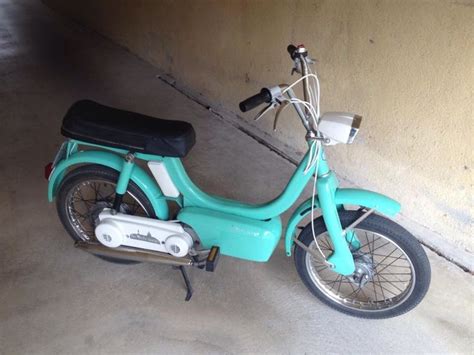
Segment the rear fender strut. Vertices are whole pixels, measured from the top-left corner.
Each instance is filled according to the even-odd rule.
[[[106,166],[115,170],[121,172],[124,166],[124,159],[120,156],[113,153],[102,151],[89,150],[87,151],[79,151],[72,154],[65,159],[59,162],[53,171],[49,179],[48,188],[48,198],[50,202],[55,198],[58,188],[64,176],[66,169],[75,165],[82,164],[96,164]],[[162,220],[167,220],[169,216],[168,206],[161,190],[154,180],[139,166],[135,165],[130,179],[140,188],[150,201],[158,218]]]

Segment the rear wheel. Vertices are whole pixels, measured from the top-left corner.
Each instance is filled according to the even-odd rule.
[[[73,170],[66,175],[61,184],[58,190],[57,199],[57,209],[59,217],[65,228],[74,241],[79,241],[98,242],[95,236],[94,231],[98,220],[98,216],[103,209],[112,207],[115,196],[115,189],[119,174],[117,171],[100,165],[86,165]],[[130,181],[127,191],[123,198],[123,201],[120,207],[120,212],[126,214],[150,217],[155,218],[154,209],[148,199],[135,183]],[[125,264],[133,264],[138,262],[107,257],[98,256],[107,261]]]
[[[360,247],[352,252],[356,268],[355,274],[344,276],[334,272],[324,260],[332,253],[333,247],[322,217],[314,220],[314,226],[316,238],[325,258],[319,252],[314,240],[310,224],[303,229],[298,238],[305,245],[315,251],[316,257],[296,245],[294,256],[297,270],[304,283],[313,294],[326,304],[344,313],[361,318],[388,318],[400,315],[414,308],[424,297],[429,287],[430,281],[430,266],[426,254],[418,241],[406,230],[394,222],[381,216],[371,215],[354,229],[360,242]],[[341,224],[346,227],[361,215],[355,211],[344,211],[340,213]]]

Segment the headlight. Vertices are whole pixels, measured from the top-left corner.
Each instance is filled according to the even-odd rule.
[[[323,114],[319,121],[318,128],[319,132],[322,133],[325,138],[329,139],[328,145],[332,145],[340,143],[347,144],[351,144],[358,133],[362,117],[356,114],[340,112],[328,112]]]

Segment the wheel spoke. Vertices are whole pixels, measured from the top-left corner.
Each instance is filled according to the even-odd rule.
[[[361,246],[359,249],[362,249],[370,244],[371,243],[367,238],[367,243],[362,245]],[[380,238],[379,236],[376,240],[375,238],[375,241],[379,240]],[[373,240],[372,244],[376,243],[374,241]],[[387,244],[389,244],[388,242]]]
[[[329,242],[327,238],[325,237],[320,241],[317,242],[320,243],[320,247],[323,246],[328,250],[333,251],[332,247],[331,247]]]
[[[398,287],[394,284],[396,283],[402,283],[402,284],[406,283],[406,281],[398,280],[390,280],[383,276],[384,275],[379,275],[383,280],[379,281],[382,283],[386,283],[390,284],[400,292],[403,292],[403,290],[396,288]]]
[[[382,257],[391,258],[399,258],[394,256],[389,256],[381,254],[374,253],[374,254],[371,255]],[[403,255],[403,259],[401,260],[407,260]]]
[[[107,201],[111,201],[113,196],[115,195],[115,191],[112,192],[104,197],[104,200]]]
[[[353,299],[356,299],[357,296],[362,289],[363,288],[359,286],[359,287],[355,289],[352,293],[347,296],[349,299],[351,295],[352,296],[353,293],[354,295]]]
[[[380,272],[384,270],[388,267],[390,266],[398,260],[400,259],[398,258],[394,260],[393,261],[386,265],[380,270],[377,271]],[[377,267],[380,263],[376,265],[375,266],[375,270]]]
[[[80,237],[84,240],[89,240],[94,237],[95,220],[104,208],[110,208],[113,196],[115,195],[115,183],[110,182],[103,180],[88,180],[79,183],[73,188],[70,191],[67,198],[68,213],[71,225]],[[127,214],[147,216],[148,214],[138,199],[128,191],[125,196],[127,202],[123,206],[127,206],[123,212]]]
[[[341,286],[343,282],[343,278],[342,276],[338,286],[337,292],[339,293],[340,291]]]
[[[382,290],[386,290],[385,291],[390,293],[394,296],[397,296],[397,294],[396,294],[392,291],[384,287],[380,284],[378,285]],[[386,299],[385,296],[384,299]]]
[[[311,264],[310,275],[313,281],[324,294],[335,302],[350,308],[355,308],[359,310],[380,310],[393,307],[406,298],[413,288],[413,279],[411,263],[404,251],[393,241],[384,235],[355,227],[354,231],[359,238],[361,246],[357,251],[352,251],[356,268],[355,275],[343,276],[332,271],[321,259],[306,255],[306,262]],[[316,238],[320,246],[324,250],[330,246],[326,231]],[[308,247],[316,248],[313,241]]]
[[[368,302],[370,299],[370,297],[368,297],[364,290],[364,287],[366,286],[362,286],[361,288],[360,286],[360,292],[364,295]]]
[[[88,219],[89,217],[89,213],[84,214],[82,213],[81,213],[74,208],[76,207],[72,207],[72,212],[74,213],[79,217],[83,219]]]
[[[383,289],[380,283],[380,279],[378,274],[376,274],[376,276],[378,280],[379,284],[378,283],[378,287],[380,287],[382,295],[382,298],[385,299],[386,299],[384,294]],[[373,281],[374,284],[377,282]]]
[[[373,252],[376,250],[378,250],[386,246],[391,244],[391,242],[389,241],[385,243],[374,248],[372,251]]]
[[[320,272],[326,269],[328,269],[328,266],[326,265],[322,266],[324,267],[316,268],[317,273],[318,272]]]
[[[394,265],[386,264],[380,264],[380,263],[376,266],[390,266],[394,268],[406,268],[411,269],[411,267],[409,266]]]
[[[373,245],[375,237],[373,235],[372,242],[372,247],[371,249],[371,244],[370,242],[367,244],[371,258],[373,264],[373,256],[374,256],[373,252],[374,244]],[[367,232],[365,232],[366,240],[369,241],[369,236],[368,238]]]
[[[376,269],[379,264],[383,263],[383,261],[384,261],[392,254],[396,251],[397,251],[397,248],[393,248],[395,249],[391,252],[390,253],[389,255],[384,257],[381,261],[377,263],[374,267]]]
[[[337,281],[338,283],[339,278],[343,279],[342,278],[342,275],[338,275],[334,281],[329,284],[328,284],[331,288]]]
[[[379,300],[378,299],[377,293],[376,289],[375,284],[376,283],[372,282],[373,287],[375,296],[375,301]]]
[[[89,187],[94,193],[95,199],[97,202],[98,198],[98,193],[95,182],[91,182],[89,185]]]

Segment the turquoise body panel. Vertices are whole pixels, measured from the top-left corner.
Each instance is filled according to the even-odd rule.
[[[293,237],[295,237],[295,233],[297,229],[298,225],[307,215],[311,213],[312,198],[309,198],[299,205],[292,215],[288,221],[287,226],[285,233],[285,250],[287,256],[291,256],[292,252],[292,245],[294,244]],[[320,208],[318,198],[317,200],[317,196],[314,201],[314,207],[316,210]]]
[[[364,189],[342,188],[336,191],[335,197],[335,201],[337,204],[348,205],[361,206],[376,210],[381,213],[386,215],[392,217],[399,213],[401,209],[400,203],[382,194]]]
[[[338,185],[335,175],[331,170],[318,177],[316,184],[318,193],[319,204],[321,207],[323,218],[334,248],[333,253],[329,256],[328,261],[332,266],[333,270],[343,275],[349,275],[353,273],[355,269],[355,266],[351,251],[347,242],[340,222],[338,209],[335,200],[335,196]]]
[[[270,258],[278,243],[282,232],[282,226],[280,216],[263,221],[230,214],[198,207],[185,207],[178,213],[178,219],[190,226],[197,233],[204,248],[210,248],[213,246],[219,246],[221,254],[252,261],[261,262],[266,262]]]
[[[256,205],[252,205],[230,200],[215,196],[209,195],[200,190],[191,180],[187,174],[180,159],[174,158],[164,158],[163,160],[170,175],[176,186],[183,196],[183,200],[184,206],[195,206],[259,220],[263,220],[279,216],[292,206],[301,194],[304,188],[314,173],[315,167],[305,174],[304,170],[306,166],[308,158],[308,153],[307,153],[292,176],[284,191],[276,198],[264,204]]]
[[[79,151],[69,155],[67,158],[59,162],[52,173],[49,180],[48,187],[48,197],[49,201],[53,200],[56,194],[57,189],[63,177],[66,170],[70,167],[79,164],[97,164],[109,167],[121,173],[124,166],[124,158],[114,153],[103,151],[88,150],[90,151]],[[130,177],[146,195],[150,201],[158,218],[166,221],[169,217],[168,205],[161,191],[154,180],[141,168],[135,165],[131,173]]]
[[[282,193],[273,200],[263,204],[251,205],[206,194],[195,185],[188,176],[180,159],[140,153],[135,153],[135,158],[147,161],[163,161],[172,180],[181,194],[178,198],[172,198],[182,207],[177,218],[192,227],[196,231],[205,249],[215,245],[220,246],[222,254],[253,261],[267,261],[275,249],[282,232],[280,215],[290,208],[302,193],[304,188],[316,172],[318,176],[317,185],[318,195],[315,199],[315,208],[320,209],[334,247],[334,252],[328,260],[333,266],[334,271],[344,275],[351,274],[355,269],[350,247],[356,247],[358,242],[357,237],[351,232],[344,234],[337,211],[344,205],[354,205],[372,208],[390,216],[399,212],[400,206],[397,202],[383,195],[370,191],[354,189],[340,189],[335,174],[329,169],[323,149],[321,149],[318,170],[314,166],[309,172],[304,173],[309,157],[309,150],[302,160]],[[67,169],[76,164],[97,164],[107,166],[120,172],[116,193],[124,193],[131,178],[146,195],[152,204],[158,218],[166,221],[169,217],[168,204],[156,182],[141,168],[132,162],[128,162],[122,157],[129,151],[72,140],[68,143],[68,153],[65,159],[59,162],[51,175],[48,188],[48,197],[51,202]],[[296,209],[289,221],[285,235],[285,247],[287,255],[291,255],[292,240],[298,223],[311,212],[311,199],[308,199]],[[109,151],[78,151],[78,145],[97,147]]]
[[[384,195],[372,191],[360,189],[348,189],[337,189],[334,198],[336,204],[362,206],[370,209],[373,208],[384,215],[393,216],[400,212],[401,207],[398,202]],[[312,199],[310,198],[299,205],[290,218],[287,227],[285,234],[285,250],[287,255],[290,256],[292,252],[293,239],[297,226],[305,217],[311,213],[311,207]],[[315,200],[315,208],[320,209],[319,200],[318,196]]]

